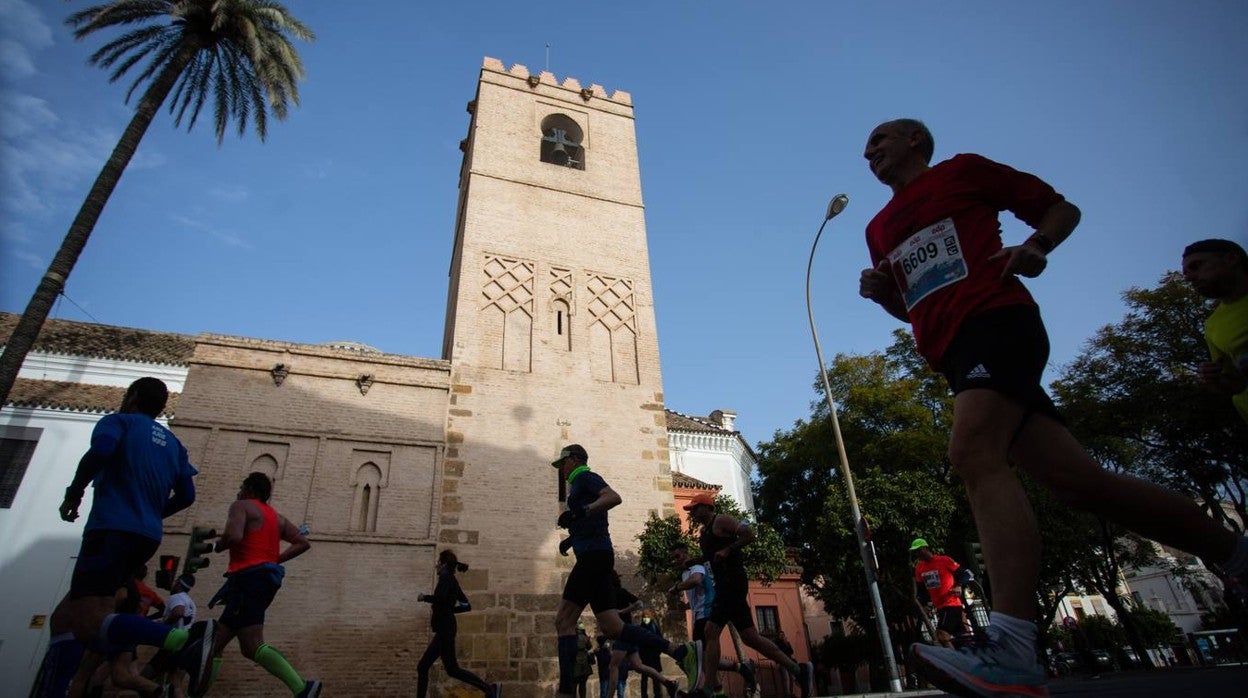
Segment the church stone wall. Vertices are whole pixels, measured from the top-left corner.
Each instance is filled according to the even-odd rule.
[[[243,477],[253,469],[275,476],[272,506],[294,523],[309,525],[312,550],[287,564],[285,582],[266,618],[266,640],[283,652],[303,675],[324,680],[334,694],[394,697],[412,692],[416,663],[428,637],[428,605],[415,603],[415,595],[432,589],[445,443],[444,422],[450,383],[447,362],[341,349],[202,334],[190,364],[186,388],[171,424],[199,470],[197,503],[171,521],[160,553],[184,556],[190,525],[221,527]],[[282,685],[230,647],[215,695],[288,696]],[[205,614],[207,601],[221,583],[228,556],[214,554],[210,568],[201,572],[194,596]],[[277,385],[273,369],[280,363],[288,371]],[[363,486],[375,504],[360,508]]]

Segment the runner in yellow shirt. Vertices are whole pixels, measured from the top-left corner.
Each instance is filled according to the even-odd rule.
[[[1212,359],[1199,365],[1201,382],[1218,392],[1230,396],[1241,417],[1248,423],[1248,256],[1242,246],[1230,240],[1210,239],[1193,243],[1184,250],[1182,265],[1183,275],[1198,293],[1219,302],[1205,324],[1205,336]]]

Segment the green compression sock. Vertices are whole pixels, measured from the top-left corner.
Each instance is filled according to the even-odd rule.
[[[305,682],[280,652],[266,643],[261,645],[257,650],[254,656],[253,661],[262,667],[269,673],[278,678],[296,695],[304,689]]]
[[[189,638],[189,632],[185,629],[174,628],[169,630],[163,641],[162,648],[168,651],[176,652],[182,649],[186,644]]]

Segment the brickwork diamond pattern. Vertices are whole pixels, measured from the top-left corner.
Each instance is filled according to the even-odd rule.
[[[590,276],[587,288],[590,298],[587,308],[594,320],[613,332],[620,327],[627,327],[636,334],[636,315],[634,306],[633,281],[597,274]]]
[[[534,262],[486,254],[484,269],[486,279],[483,288],[483,308],[487,308],[491,305],[498,307],[505,315],[519,309],[531,318],[533,315],[534,283]]]
[[[558,268],[550,268],[549,287],[553,298],[562,298],[570,300],[573,287],[572,273],[570,269]]]

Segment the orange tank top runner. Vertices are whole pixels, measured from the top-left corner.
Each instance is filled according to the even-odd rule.
[[[226,574],[235,572],[266,563],[277,563],[280,555],[280,531],[277,513],[273,508],[258,500],[254,499],[249,501],[260,510],[262,519],[261,526],[253,530],[245,530],[240,542],[230,549],[230,559]]]

